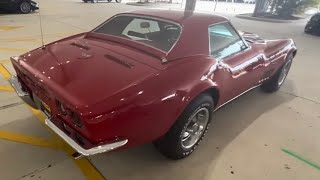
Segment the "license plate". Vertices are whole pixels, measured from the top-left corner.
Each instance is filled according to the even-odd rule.
[[[50,108],[46,103],[42,102],[41,101],[42,105],[42,109],[44,113],[47,117],[50,117],[51,115],[51,109]]]

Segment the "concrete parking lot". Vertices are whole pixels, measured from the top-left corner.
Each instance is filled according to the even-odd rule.
[[[283,87],[275,94],[266,94],[256,89],[237,99],[214,114],[212,126],[198,149],[189,157],[183,160],[177,161],[168,160],[156,151],[152,144],[148,144],[131,149],[75,160],[71,156],[73,150],[47,128],[44,124],[44,115],[40,112],[32,109],[22,102],[10,86],[7,80],[14,72],[9,60],[10,56],[18,55],[41,45],[40,16],[42,21],[44,42],[48,43],[67,36],[82,32],[89,31],[114,14],[125,11],[147,7],[130,6],[123,3],[83,3],[79,0],[40,0],[41,11],[26,15],[18,14],[0,14],[0,160],[0,179],[79,179],[138,180],[144,179],[167,180],[226,180],[230,179],[243,180],[263,180],[276,179],[299,180],[303,179],[314,180],[320,180],[320,86],[318,82],[320,78],[319,69],[320,65],[319,56],[320,38],[302,33],[307,19],[289,23],[275,23],[245,20],[234,17],[234,13],[218,11],[222,15],[229,17],[236,28],[245,31],[256,33],[267,39],[284,38],[293,38],[297,44],[298,52],[288,77]],[[208,7],[214,3],[206,2]],[[209,11],[200,8],[198,10]]]

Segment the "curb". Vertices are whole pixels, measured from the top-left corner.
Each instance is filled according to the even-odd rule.
[[[265,22],[278,23],[290,23],[294,21],[292,20],[282,20],[267,18],[260,17],[256,17],[250,16],[253,14],[239,14],[235,16],[238,18],[250,20],[261,21]]]

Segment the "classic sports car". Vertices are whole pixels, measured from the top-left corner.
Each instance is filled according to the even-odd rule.
[[[0,9],[5,10],[11,11],[15,12],[18,11],[24,14],[27,14],[31,12],[32,11],[38,10],[40,8],[37,5],[37,3],[31,0],[0,0]]]
[[[315,14],[311,17],[311,19],[310,20],[305,27],[305,32],[310,34],[319,35],[320,37],[320,12]]]
[[[279,89],[286,77],[297,49],[293,41],[289,39],[277,40],[264,40],[253,34],[238,32],[226,18],[210,14],[163,10],[143,10],[118,14],[103,23],[92,31],[72,36],[49,44],[17,57],[10,58],[17,74],[9,80],[20,96],[32,107],[42,110],[47,115],[46,124],[77,151],[76,156],[87,156],[133,146],[148,142],[153,142],[160,152],[169,158],[176,159],[184,158],[193,152],[203,137],[213,116],[214,111],[244,93],[260,85],[265,92],[273,92]]]

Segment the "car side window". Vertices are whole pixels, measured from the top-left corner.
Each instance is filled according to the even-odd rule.
[[[222,23],[214,25],[211,25],[208,29],[209,33],[210,51],[211,55],[216,58],[218,59],[222,59],[229,56],[233,55],[247,48],[247,45],[246,45],[238,34],[230,24],[231,23],[225,22],[227,23]]]

